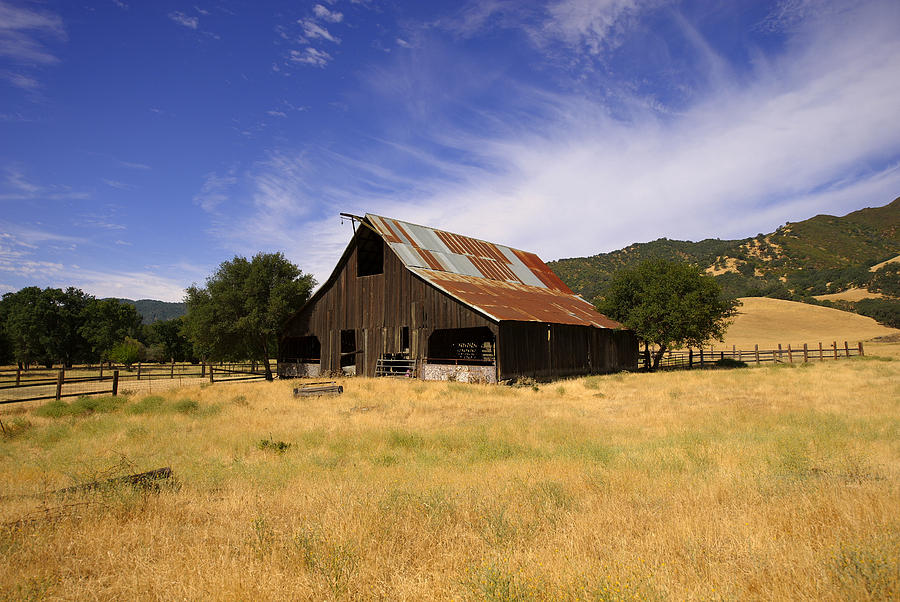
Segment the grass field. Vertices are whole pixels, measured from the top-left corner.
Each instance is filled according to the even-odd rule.
[[[755,344],[768,349],[775,348],[780,342],[785,348],[788,343],[797,348],[806,343],[814,345],[821,341],[827,345],[834,341],[849,341],[850,345],[877,337],[900,335],[900,330],[880,325],[874,319],[848,312],[802,303],[768,298],[753,297],[741,299],[742,306],[738,308],[738,313],[725,336],[724,347],[735,345],[740,349],[752,349]]]
[[[0,590],[5,598],[124,599],[461,599],[465,600],[802,599],[813,600],[888,599],[900,596],[900,360],[871,356],[866,359],[753,369],[600,376],[520,388],[374,379],[345,379],[342,397],[294,399],[290,382],[221,384],[143,396],[3,409],[0,445]],[[120,486],[63,495],[46,492],[94,480],[171,465],[178,483],[153,493]]]

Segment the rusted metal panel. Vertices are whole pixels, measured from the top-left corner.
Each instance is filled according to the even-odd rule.
[[[573,293],[539,257],[532,253],[460,235],[379,216],[367,215],[366,219],[382,236],[406,267],[428,282],[494,320],[538,321],[619,329],[621,325],[597,312],[591,305]]]
[[[409,268],[426,281],[498,322],[505,320],[528,321],[593,326],[599,328],[621,329],[623,325],[597,312],[592,305],[577,296],[553,289],[530,286],[519,283],[505,282],[421,268]]]

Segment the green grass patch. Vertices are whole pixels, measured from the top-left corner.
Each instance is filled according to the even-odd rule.
[[[49,418],[58,418],[88,415],[98,413],[108,413],[117,411],[125,405],[126,399],[121,397],[107,396],[93,397],[83,396],[70,403],[60,400],[54,400],[33,410],[34,415]]]

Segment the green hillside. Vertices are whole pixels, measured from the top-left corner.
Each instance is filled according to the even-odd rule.
[[[120,301],[134,305],[136,310],[141,315],[143,324],[151,324],[155,322],[168,320],[186,315],[186,307],[185,303],[177,302],[169,302],[147,299],[143,299],[135,301],[128,299],[117,299]]]
[[[872,266],[900,254],[900,197],[886,206],[859,210],[842,217],[819,215],[805,221],[785,224],[774,232],[740,240],[709,239],[697,242],[662,239],[646,243],[637,243],[623,249],[589,257],[562,259],[548,264],[573,290],[592,302],[598,301],[615,270],[634,265],[647,258],[680,259],[700,266],[717,278],[727,293],[736,296],[766,296],[807,301],[812,295],[838,292],[854,286],[867,287],[877,275],[897,277],[868,270]]]

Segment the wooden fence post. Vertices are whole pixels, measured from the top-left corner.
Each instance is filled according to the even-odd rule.
[[[693,349],[689,347],[688,358],[688,365],[689,369],[693,369]]]
[[[62,386],[64,382],[64,369],[60,369],[58,373],[56,387],[55,400],[61,400]]]
[[[779,343],[778,346],[778,360],[781,361],[782,361],[783,357],[782,344]]]
[[[790,344],[787,345],[787,349],[789,361],[792,365],[792,348]]]
[[[758,367],[760,366],[759,345],[755,343],[754,350],[756,366]]]
[[[818,343],[819,353],[819,359],[820,361],[824,359],[823,352],[823,347],[821,341]]]
[[[849,350],[848,342],[845,340],[844,344],[845,350],[845,356],[849,358],[850,357]]]
[[[704,366],[704,351],[702,345],[701,345],[699,349],[700,355],[700,367],[703,368]]]
[[[101,383],[103,379],[103,362],[101,361],[99,365],[99,376]]]
[[[112,394],[113,396],[117,396],[118,391],[119,371],[115,369],[113,373]]]
[[[838,350],[836,341],[833,341],[833,355],[835,360],[838,359]]]
[[[17,364],[16,375],[16,387],[20,386],[21,372],[21,366]]]
[[[141,362],[138,362],[137,373],[137,380],[140,380],[141,378],[141,371],[142,365],[141,367]]]
[[[213,376],[214,369],[212,363],[209,367],[209,382],[212,383],[214,382],[214,374]]]
[[[201,378],[205,378],[206,374],[206,366],[205,361],[201,361]]]
[[[864,352],[863,343],[860,341],[858,344],[859,356],[863,356],[865,355]]]
[[[170,379],[174,379],[175,363],[174,358],[171,364],[170,377]]]
[[[808,363],[808,347],[807,343],[803,343],[803,351],[804,363]]]

